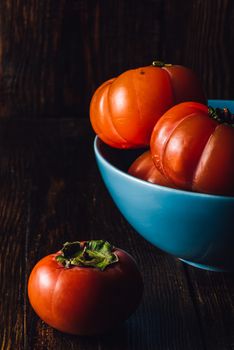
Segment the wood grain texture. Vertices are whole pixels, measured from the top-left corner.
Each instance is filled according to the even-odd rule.
[[[234,15],[234,1],[224,0],[205,1],[195,0],[193,1],[166,1],[164,11],[163,31],[165,35],[165,40],[162,49],[163,55],[168,60],[173,59],[177,63],[181,63],[193,69],[199,76],[205,89],[208,98],[221,99],[233,99],[234,68],[232,64],[234,52],[233,47],[230,40],[232,40],[234,35],[232,26]]]
[[[56,142],[56,150],[48,147],[47,138],[40,135],[37,141],[37,163],[32,181],[33,185],[36,189],[32,196],[33,204],[31,225],[32,234],[30,240],[32,266],[42,256],[49,252],[58,250],[62,241],[103,237],[133,254],[140,264],[145,281],[145,297],[140,309],[127,323],[124,327],[106,336],[97,337],[91,340],[85,338],[64,336],[44,325],[33,313],[28,315],[28,324],[30,328],[28,335],[29,348],[42,349],[63,349],[69,347],[76,349],[153,349],[157,346],[170,346],[173,337],[174,347],[186,348],[191,341],[191,337],[196,337],[196,342],[200,347],[199,329],[191,300],[183,274],[177,268],[174,259],[155,254],[156,250],[137,236],[121,216],[115,207],[102,183],[93,158],[87,159],[87,155],[92,154],[90,146],[76,138],[71,144],[71,136],[66,137],[61,143]],[[168,266],[168,272],[164,273],[163,282],[161,277],[165,264]],[[171,319],[176,319],[176,327],[171,323]],[[184,291],[182,301],[180,296],[182,290]],[[61,157],[54,157],[58,151]],[[178,290],[174,289],[174,285],[178,285]],[[186,324],[189,318],[191,325]],[[180,313],[182,307],[185,314]],[[168,287],[166,281],[170,281]]]
[[[18,150],[10,148],[4,148],[4,152],[1,146],[0,151],[0,253],[1,257],[0,262],[0,311],[1,315],[0,324],[0,339],[1,349],[23,349],[25,344],[25,327],[26,283],[26,277],[25,270],[27,262],[28,219],[29,217],[29,199],[28,197],[30,185],[28,175],[28,159],[26,150]]]
[[[189,1],[181,0],[131,0],[127,1],[77,0],[33,0],[1,0],[0,5],[0,117],[13,117],[32,119],[54,117],[88,117],[89,105],[92,93],[103,81],[116,76],[127,69],[150,64],[153,59],[163,59],[168,62],[186,65],[194,69],[201,78],[209,98],[233,99],[234,70],[233,63],[234,55],[233,43],[234,35],[233,23],[234,13],[234,2],[230,0],[193,0]]]
[[[59,116],[87,116],[91,95],[94,89],[103,81],[133,66],[150,63],[157,49],[159,37],[160,0],[147,0],[145,4],[140,1],[131,0],[126,3],[115,0],[106,2],[98,0],[87,1],[83,0],[73,1],[56,0],[42,1],[19,1],[8,0],[0,2],[0,68],[0,116],[16,116],[28,118]],[[145,17],[141,14],[147,9]]]
[[[121,215],[113,203],[99,175],[92,150],[93,135],[88,119],[33,121],[8,120],[0,123],[0,308],[1,315],[0,326],[0,340],[1,350],[15,349],[24,350],[38,349],[43,350],[65,349],[90,350],[112,350],[196,349],[233,349],[234,339],[234,280],[232,276],[202,271],[187,267],[178,260],[161,252],[149,244],[134,231]],[[132,254],[138,262],[144,281],[145,288],[142,303],[134,315],[121,327],[106,335],[94,337],[82,337],[66,335],[51,328],[39,319],[29,304],[27,296],[27,281],[31,270],[36,262],[45,255],[58,250],[65,241],[90,238],[104,238]]]
[[[203,344],[199,323],[181,263],[162,253],[138,236],[123,218],[113,203],[102,182],[95,163],[92,148],[93,135],[89,123],[81,124],[81,120],[37,122],[9,121],[0,124],[0,133],[2,137],[0,142],[1,156],[0,188],[1,192],[0,243],[1,248],[0,263],[1,286],[0,291],[1,321],[0,343],[2,350],[9,349],[89,349],[107,350],[116,349],[152,350],[156,348],[163,349],[203,349]],[[49,327],[36,316],[29,304],[26,293],[28,276],[35,263],[45,255],[58,250],[65,241],[103,237],[131,253],[138,262],[145,282],[145,289],[143,301],[136,313],[120,328],[107,335],[92,338],[69,336],[56,331]]]
[[[234,290],[233,286],[234,282],[234,276],[230,274],[222,274],[194,269],[190,267],[186,267],[188,279],[190,284],[196,310],[201,323],[201,326],[205,343],[206,349],[222,350],[227,349],[234,349]]]

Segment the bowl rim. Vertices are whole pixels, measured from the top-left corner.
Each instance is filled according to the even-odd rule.
[[[111,147],[105,143],[100,139],[98,135],[96,135],[94,141],[94,152],[96,157],[103,163],[121,176],[131,180],[132,181],[153,189],[157,189],[163,191],[172,193],[178,195],[188,196],[194,198],[204,199],[211,200],[219,200],[223,201],[234,202],[234,196],[217,195],[213,194],[204,193],[188,191],[180,189],[172,188],[151,183],[141,179],[135,177],[126,172],[123,171],[114,165],[104,158],[104,157],[100,151],[100,144],[104,144],[107,147]]]

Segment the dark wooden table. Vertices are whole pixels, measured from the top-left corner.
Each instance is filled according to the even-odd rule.
[[[175,258],[160,251],[147,242],[134,231],[117,210],[102,182],[94,158],[92,145],[94,136],[87,120],[61,120],[40,121],[4,120],[0,121],[0,338],[1,350],[67,349],[88,350],[119,350],[192,349],[197,350],[204,349],[211,350],[234,349],[234,277],[228,274],[208,272],[189,267]],[[92,238],[103,238],[130,252],[137,260],[143,276],[145,287],[143,300],[137,311],[121,328],[103,336],[93,337],[83,337],[66,335],[49,327],[38,318],[30,306],[27,295],[27,282],[29,274],[36,262],[45,255],[58,250],[63,242],[71,240],[82,240]]]

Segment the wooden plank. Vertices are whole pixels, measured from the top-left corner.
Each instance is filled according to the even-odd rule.
[[[234,283],[232,275],[207,272],[183,265],[181,262],[161,252],[149,244],[134,231],[117,210],[102,182],[95,163],[92,147],[93,135],[88,122],[83,128],[81,120],[69,121],[26,122],[8,121],[0,124],[0,271],[0,311],[2,316],[0,322],[0,339],[1,349],[63,349],[68,348],[80,350],[157,349],[234,349]],[[46,254],[58,250],[64,241],[76,239],[104,238],[129,252],[136,258],[144,278],[145,290],[141,305],[134,315],[121,327],[106,335],[95,337],[79,337],[66,335],[52,329],[39,319],[29,305],[26,292],[27,280],[30,272],[35,263]]]
[[[117,75],[125,69],[143,64],[151,63],[159,44],[159,29],[161,0],[147,0],[145,4],[139,0],[130,0],[126,2],[115,0],[110,1],[94,0],[89,1],[83,0],[74,1],[56,0],[15,1],[14,0],[0,1],[0,117],[13,116],[31,118],[61,116],[70,117],[83,117],[88,115],[90,99],[92,92],[103,81]]]
[[[31,179],[32,183],[31,209],[30,232],[27,274],[39,258],[45,255],[58,250],[63,242],[70,240],[97,238],[104,238],[116,245],[130,252],[137,260],[141,269],[145,283],[145,294],[141,305],[135,314],[127,321],[123,327],[107,335],[92,338],[68,336],[54,330],[43,323],[32,311],[29,304],[26,304],[27,316],[27,345],[29,349],[62,349],[66,348],[77,349],[124,349],[184,349],[202,349],[203,345],[198,321],[190,295],[183,269],[181,271],[181,263],[154,248],[137,235],[133,229],[128,225],[114,205],[102,182],[93,158],[92,143],[86,141],[85,133],[82,140],[74,136],[74,125],[69,136],[69,127],[66,128],[66,137],[61,133],[64,128],[60,128],[61,134],[55,143],[50,141],[55,137],[53,129],[45,128],[43,133],[41,128],[37,136],[36,141],[31,147],[33,151],[32,175]]]
[[[8,0],[0,2],[0,117],[12,116],[21,118],[78,117],[88,116],[90,100],[93,92],[102,82],[121,73],[127,69],[150,64],[153,59],[163,59],[168,62],[186,65],[194,69],[201,78],[209,98],[229,99],[233,97],[234,74],[233,67],[234,51],[233,47],[234,33],[232,22],[234,11],[234,2],[230,0],[201,1],[195,0],[188,1],[150,0],[109,1],[95,0],[90,1],[80,0],[76,1],[54,0],[16,1]]]
[[[30,201],[29,197],[30,191],[30,184],[28,176],[28,170],[29,158],[26,150],[19,149],[8,147],[2,145],[1,138],[0,145],[0,312],[1,316],[0,321],[0,346],[1,350],[16,349],[23,350],[24,348],[27,335],[25,325],[27,316],[25,312],[25,308],[27,295],[26,290],[26,275],[25,271],[27,262],[28,225],[30,206],[29,208]]]
[[[108,240],[130,252],[136,259],[141,267],[145,283],[145,292],[143,302],[138,310],[122,328],[106,336],[95,337],[91,342],[79,337],[68,337],[50,329],[33,314],[28,320],[30,325],[35,324],[30,330],[28,339],[32,339],[29,346],[38,349],[64,348],[69,342],[69,347],[76,349],[97,349],[154,349],[158,347],[173,349],[188,349],[188,345],[192,349],[202,349],[199,327],[184,277],[179,267],[180,263],[176,264],[174,259],[158,252],[136,234],[122,218],[109,199],[102,194],[103,189],[98,189],[96,184],[92,184],[89,189],[85,187],[85,194],[80,194],[80,200],[74,199],[71,194],[63,196],[63,206],[61,212],[58,205],[54,219],[55,228],[48,228],[45,218],[36,231],[40,232],[40,242],[38,246],[38,251],[33,253],[41,256],[59,248],[59,242],[69,240],[105,237]],[[30,237],[30,242],[34,242],[39,237],[35,235]],[[48,243],[45,239],[50,238]]]
[[[191,288],[191,291],[197,313],[200,320],[203,331],[203,338],[207,349],[215,349],[219,350],[234,349],[234,280],[232,274],[219,273],[206,271],[186,266],[185,267],[186,271]]]
[[[20,121],[5,120],[0,122],[0,253],[0,311],[1,315],[0,324],[0,347],[2,350],[9,349],[27,349],[27,318],[31,311],[28,307],[27,294],[27,280],[29,275],[28,254],[28,250],[30,231],[31,209],[33,204],[31,196],[33,190],[31,178],[34,170],[33,166],[37,161],[34,157],[37,140],[36,135],[41,133],[43,129],[54,132],[54,147],[57,147],[56,142],[56,136],[61,128],[66,133],[66,125],[69,125],[70,133],[74,137],[79,139],[80,135],[74,131],[74,123],[69,121],[58,124],[54,121],[49,121],[41,127],[40,123],[36,123],[32,126],[31,121],[24,122]],[[45,146],[51,147],[50,137],[47,135],[48,140]],[[85,124],[83,130],[87,129],[88,123]],[[34,148],[31,147],[34,140]]]
[[[234,2],[230,0],[198,1],[199,0],[187,1],[183,1],[165,1],[163,26],[164,40],[162,44],[162,50],[165,61],[183,64],[194,69],[199,76],[205,89],[208,98],[219,99],[232,99],[232,87],[234,83],[234,69],[233,64],[234,52],[232,44],[234,37],[234,32],[232,28],[234,9]]]

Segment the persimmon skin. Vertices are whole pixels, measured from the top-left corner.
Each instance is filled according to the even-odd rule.
[[[165,67],[161,67],[147,66],[129,70],[123,73],[116,78],[110,80],[101,85],[94,93],[90,105],[90,118],[93,128],[96,133],[104,142],[113,147],[120,148],[137,148],[149,145],[152,130],[158,119],[172,106],[182,101],[194,100],[201,102],[205,102],[205,97],[200,83],[194,72],[187,68],[182,66],[165,65]]]
[[[152,157],[150,151],[146,151],[138,157],[131,165],[128,171],[129,174],[133,176],[148,182],[162,186],[175,188],[173,187],[176,187],[172,184],[170,182],[156,167],[152,159]]]
[[[179,188],[198,192],[221,195],[234,195],[234,129],[231,125],[221,124],[217,121],[211,118],[208,113],[208,107],[202,104],[194,102],[185,102],[173,107],[164,114],[155,126],[151,138],[150,147],[153,161],[158,170],[173,183]]]
[[[34,267],[30,275],[28,283],[28,295],[30,303],[34,310],[41,319],[54,328],[66,333],[82,335],[92,335],[104,333],[117,326],[127,319],[135,310],[140,302],[143,290],[143,282],[139,271],[135,261],[128,253],[123,250],[116,248],[114,252],[118,255],[119,261],[107,267],[104,271],[91,267],[81,267],[75,266],[70,268],[66,268],[55,260],[60,253],[51,254],[41,259]]]

